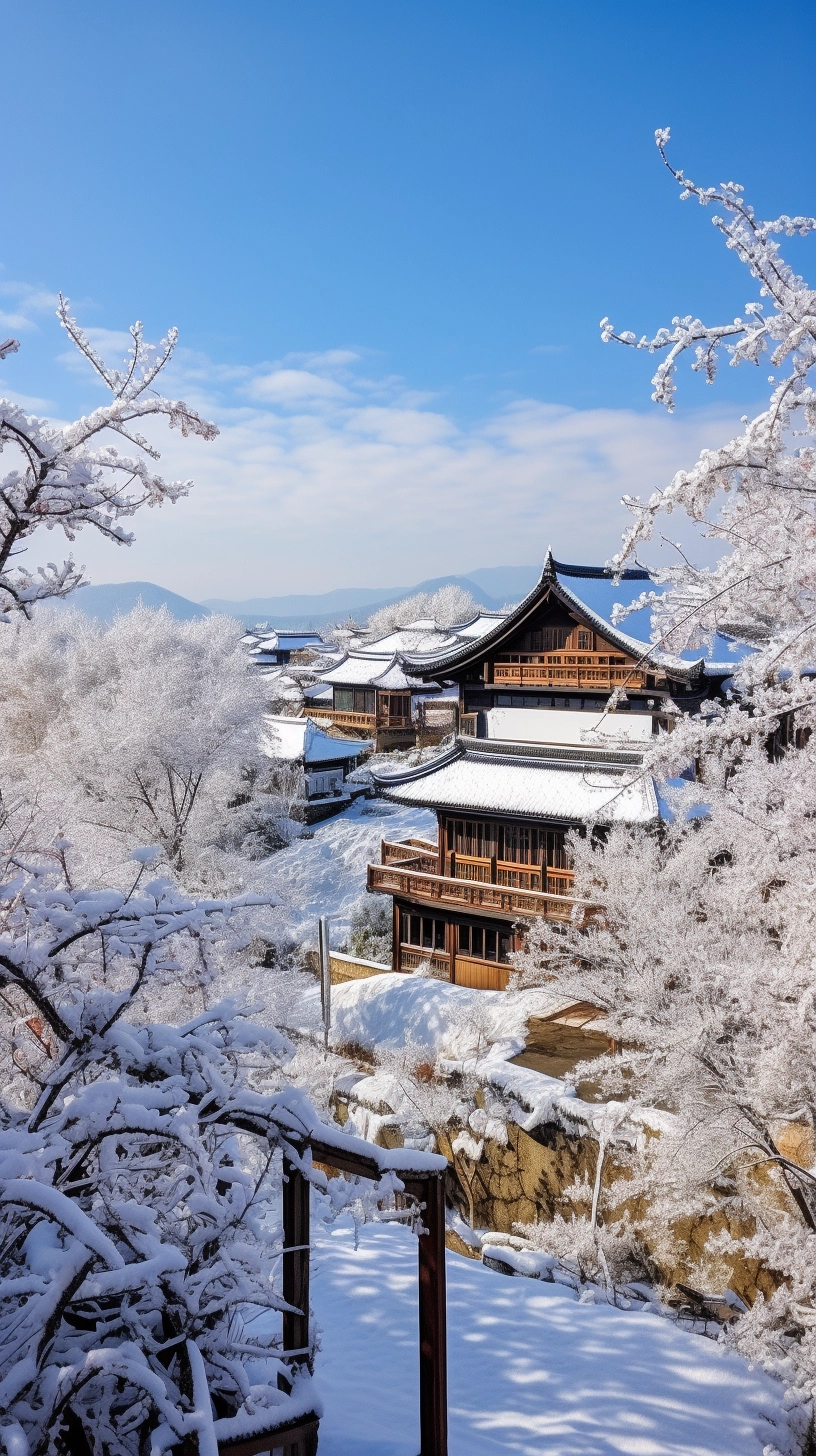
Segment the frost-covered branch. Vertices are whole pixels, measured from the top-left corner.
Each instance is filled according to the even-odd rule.
[[[158,375],[171,360],[178,334],[173,328],[156,347],[145,342],[140,322],[131,327],[132,346],[123,370],[107,366],[69,312],[68,302],[61,295],[57,314],[63,328],[113,396],[111,402],[63,429],[29,414],[8,400],[0,400],[0,450],[14,449],[20,463],[0,480],[0,615],[19,610],[28,615],[34,601],[66,595],[81,583],[81,573],[70,560],[58,568],[53,562],[32,572],[16,563],[18,555],[38,526],[60,527],[71,542],[83,526],[91,526],[113,541],[128,545],[133,538],[120,523],[144,505],[159,505],[187,494],[192,482],[168,482],[148,468],[144,457],[158,458],[157,452],[132,425],[154,416],[164,416],[170,427],[211,441],[218,430],[183,402],[163,397],[152,388]],[[107,431],[124,437],[140,453],[123,455],[106,439]],[[19,345],[12,338],[0,347],[0,358],[16,351]]]

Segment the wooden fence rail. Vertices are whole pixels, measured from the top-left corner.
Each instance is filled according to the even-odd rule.
[[[418,1300],[420,1456],[447,1456],[447,1353],[445,1243],[445,1160],[412,1157],[410,1150],[396,1150],[385,1157],[359,1138],[343,1134],[326,1140],[315,1129],[296,1151],[301,1158],[310,1148],[313,1160],[346,1174],[379,1182],[385,1172],[394,1171],[404,1186],[406,1197],[415,1200],[422,1221],[418,1239]],[[282,1205],[283,1235],[283,1296],[294,1309],[283,1313],[283,1350],[274,1352],[293,1369],[309,1360],[310,1183],[297,1163],[285,1157]],[[230,1438],[217,1442],[220,1456],[316,1456],[318,1441],[318,1415],[312,1411],[243,1439]],[[198,1444],[195,1436],[176,1449],[177,1456],[193,1456]],[[349,1450],[353,1449],[354,1433],[349,1432]],[[387,1390],[382,1392],[384,1406],[387,1401]],[[390,1417],[385,1406],[384,1423]],[[188,1441],[196,1443],[187,1452]]]

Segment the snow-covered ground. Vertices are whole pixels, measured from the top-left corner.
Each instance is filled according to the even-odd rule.
[[[269,860],[269,888],[282,900],[277,916],[290,935],[298,941],[316,941],[316,920],[320,914],[331,915],[331,940],[334,945],[341,944],[347,935],[349,916],[354,903],[365,891],[367,862],[379,862],[381,839],[399,840],[413,836],[436,839],[437,828],[435,815],[426,810],[399,807],[384,801],[359,799],[341,814],[314,828],[313,837],[297,839]]]
[[[512,1279],[451,1253],[447,1260],[450,1456],[652,1456],[759,1456],[769,1441],[785,1449],[781,1386],[707,1339],[686,1332],[657,1315],[579,1302],[570,1290],[522,1278]],[[419,1447],[417,1357],[417,1258],[415,1237],[399,1226],[368,1225],[361,1228],[357,1252],[351,1227],[317,1225],[311,1300],[324,1335],[315,1370],[326,1410],[320,1426],[320,1456],[416,1456]]]

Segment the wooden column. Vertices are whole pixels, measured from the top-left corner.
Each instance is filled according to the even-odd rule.
[[[447,1346],[446,1323],[445,1219],[445,1191],[444,1174],[422,1179],[422,1200],[426,1205],[421,1217],[427,1232],[419,1236],[419,1348],[421,1456],[447,1456]]]
[[[400,955],[401,931],[401,910],[395,898],[392,903],[392,970],[396,972],[401,969]]]
[[[283,1167],[282,1203],[284,1242],[283,1265],[283,1295],[285,1300],[302,1312],[297,1314],[283,1311],[283,1351],[306,1351],[309,1344],[309,1211],[310,1185],[299,1170],[285,1157]],[[305,1352],[301,1359],[308,1359]]]

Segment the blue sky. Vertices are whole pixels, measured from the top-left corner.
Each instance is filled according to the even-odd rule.
[[[167,439],[166,469],[200,481],[189,501],[137,522],[138,543],[127,552],[82,537],[74,549],[96,580],[152,579],[193,596],[235,596],[416,580],[443,572],[537,558],[550,540],[560,556],[599,560],[612,552],[622,525],[621,490],[654,488],[762,400],[765,372],[725,370],[713,391],[686,373],[675,420],[663,420],[649,400],[650,359],[598,343],[600,316],[643,333],[687,311],[730,319],[751,295],[749,281],[698,207],[681,203],[653,148],[654,127],[672,125],[672,154],[696,181],[741,180],[760,214],[815,211],[812,127],[801,118],[812,83],[816,10],[798,0],[787,7],[785,57],[769,55],[769,8],[749,0],[665,7],[629,3],[572,5],[516,0],[394,3],[244,0],[123,5],[6,0],[3,17],[4,221],[0,244],[0,307],[25,348],[2,366],[2,388],[62,418],[98,402],[91,379],[65,359],[65,341],[52,319],[52,295],[61,287],[100,342],[118,354],[121,331],[138,315],[155,337],[175,322],[183,339],[173,384],[223,425],[216,448]]]

